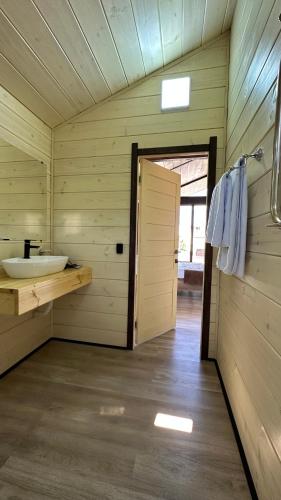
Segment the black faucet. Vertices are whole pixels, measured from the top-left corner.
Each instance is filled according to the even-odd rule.
[[[35,248],[40,248],[40,244],[39,246],[33,245],[30,244],[32,240],[28,239],[25,239],[24,242],[24,259],[29,259],[30,257],[30,249]]]

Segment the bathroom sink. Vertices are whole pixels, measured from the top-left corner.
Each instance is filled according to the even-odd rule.
[[[6,272],[10,277],[15,278],[30,278],[43,276],[59,272],[63,270],[69,258],[65,256],[31,256],[28,260],[20,257],[15,258],[11,258],[2,260],[2,264]]]

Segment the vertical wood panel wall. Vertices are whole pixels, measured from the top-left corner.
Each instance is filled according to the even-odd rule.
[[[281,51],[280,23],[278,17],[281,11],[281,2],[270,0],[258,1],[238,0],[231,36],[229,93],[227,139],[227,165],[232,164],[242,152],[252,152],[257,146],[262,146],[266,154],[261,164],[251,159],[248,165],[249,203],[248,235],[245,279],[241,280],[221,275],[220,280],[219,332],[218,339],[218,361],[259,497],[264,500],[281,498],[281,393],[280,389],[281,367],[281,232],[266,225],[271,223],[270,211],[270,192],[275,106],[275,86]]]
[[[210,136],[218,135],[218,176],[223,171],[224,162],[226,99],[228,76],[228,53],[229,35],[225,34],[210,44],[191,53],[136,85],[54,129],[54,242],[55,252],[70,256],[75,262],[92,266],[94,279],[90,286],[57,301],[54,318],[54,336],[120,346],[126,346],[129,224],[130,179],[130,164],[131,142],[138,142],[140,148],[203,143],[208,143]],[[162,79],[191,75],[191,107],[187,111],[160,113],[160,91]],[[211,318],[210,356],[216,356],[216,295],[217,275],[214,269]],[[123,255],[116,255],[115,246],[116,242],[123,242],[126,248]]]
[[[50,171],[51,147],[51,131],[28,110],[0,87],[0,237],[6,237],[22,241],[20,242],[0,242],[0,259],[16,256],[23,254],[23,238],[43,239],[49,247],[50,237]],[[0,315],[0,374],[41,344],[51,336],[51,315],[44,317],[33,317],[32,312],[18,317]],[[11,139],[17,147],[5,141]],[[38,159],[44,161],[46,165],[42,165]],[[42,141],[41,131],[46,139]],[[27,139],[30,130],[32,135]],[[36,155],[31,158],[30,154]]]

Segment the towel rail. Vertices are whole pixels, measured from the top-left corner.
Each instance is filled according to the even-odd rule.
[[[247,165],[247,160],[250,158],[254,158],[258,161],[261,161],[264,155],[264,152],[262,148],[260,146],[254,153],[248,154],[246,153],[240,156],[246,161],[243,164],[237,167],[232,166],[228,169],[227,174],[228,175],[229,175],[231,171],[236,170],[234,169],[245,168]]]
[[[275,130],[273,152],[272,180],[271,189],[271,199],[270,206],[273,223],[275,223],[270,226],[281,228],[281,177],[280,172],[281,168],[280,164],[281,160],[281,61],[280,63],[279,72],[277,80],[277,94],[276,107]]]

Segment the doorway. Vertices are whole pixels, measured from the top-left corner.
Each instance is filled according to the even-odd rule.
[[[190,354],[193,358],[198,360],[200,356],[202,305],[203,286],[205,255],[206,207],[208,161],[208,154],[166,159],[154,159],[154,163],[169,171],[180,175],[180,196],[178,240],[177,247],[177,289],[175,326],[177,337],[190,347]],[[166,206],[164,211],[158,210],[158,217],[162,214],[161,222],[168,228],[171,223],[166,214],[171,215]],[[163,239],[170,238],[169,234],[163,234]],[[167,304],[165,304],[165,314],[168,313]],[[162,288],[162,293],[167,286],[167,283]],[[166,302],[170,297],[166,294]],[[155,337],[157,334],[156,328],[154,329]],[[136,344],[140,342],[136,336]],[[152,322],[149,328],[153,330]],[[155,239],[158,234],[154,234]]]
[[[180,213],[179,236],[178,273],[177,308],[177,316],[176,327],[188,335],[188,342],[192,347],[192,351],[195,359],[199,359],[201,326],[203,305],[203,289],[205,257],[206,204],[206,196],[196,196],[197,192],[196,190],[192,196],[181,197]],[[204,190],[207,191],[207,183],[205,182]]]
[[[201,218],[205,207],[205,215],[208,210],[215,181],[216,153],[216,138],[210,138],[209,144],[173,147],[140,149],[136,143],[132,145],[131,207],[129,275],[128,331],[128,348],[133,350],[137,333],[142,342],[146,340],[145,334],[140,337],[144,327],[150,330],[148,338],[152,338],[153,332],[153,322],[155,322],[155,336],[173,328],[173,309],[170,298],[174,296],[173,275],[179,283],[180,274],[186,274],[190,285],[193,289],[186,292],[194,295],[196,284],[192,284],[195,280],[196,270],[191,267],[200,267],[201,271],[197,272],[197,278],[201,274],[200,300],[203,305],[200,358],[208,360],[211,279],[212,265],[212,248],[208,245],[202,246],[202,239],[205,235],[200,235],[200,225],[193,226],[197,219]],[[162,228],[153,226],[155,217],[163,216],[168,201],[171,205],[167,213],[170,220],[177,218],[177,212],[172,213],[172,208],[175,203],[180,207],[180,199],[177,178],[181,179],[179,183],[182,196],[181,210],[189,213],[190,226],[189,237],[189,245],[185,245],[181,255],[178,251],[178,236],[172,237],[180,227],[178,223],[173,228],[171,224],[162,223]],[[146,165],[142,167],[144,183],[149,192],[150,200],[145,208],[142,200],[138,205],[139,181],[139,159]],[[146,219],[145,234],[150,234],[153,229],[153,235],[149,237],[149,251],[139,248],[139,229],[136,221]],[[171,203],[172,198],[165,198],[166,193],[170,195],[178,190],[177,201]],[[163,247],[161,243],[163,229],[169,235]],[[189,172],[187,176],[175,174],[174,170],[180,169]],[[153,220],[149,220],[146,215],[142,215],[142,210],[151,217],[151,207],[153,207]],[[159,298],[149,295],[152,289],[157,291]],[[159,188],[156,189],[150,185],[157,182],[163,192],[159,192]],[[187,170],[184,166],[193,163],[193,167]],[[154,230],[160,231],[158,236],[154,238]],[[144,288],[144,277],[145,273],[148,278]],[[194,168],[196,163],[201,166],[201,170]],[[139,251],[138,264],[135,257]],[[141,272],[138,277],[138,269],[141,265]],[[168,238],[171,247],[168,252]],[[184,269],[188,262],[190,269]],[[140,310],[145,311],[142,315],[138,314]],[[162,287],[165,277],[165,288]],[[196,172],[195,178],[191,171]],[[165,273],[162,279],[161,271]],[[149,268],[144,267],[148,262]],[[151,272],[155,278],[151,279]],[[156,239],[160,240],[155,244]],[[141,258],[142,253],[145,257]]]

